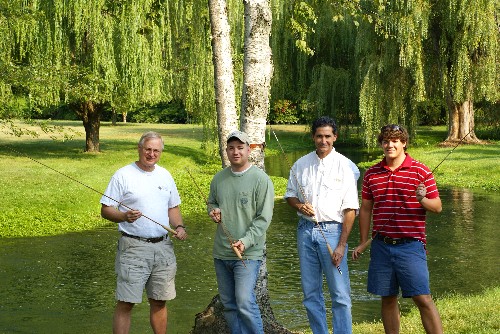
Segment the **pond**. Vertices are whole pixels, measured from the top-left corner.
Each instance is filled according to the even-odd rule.
[[[100,230],[49,237],[0,239],[0,333],[110,333],[114,302],[115,279],[113,265],[118,234],[115,225],[111,225]],[[493,217],[500,216],[500,194],[461,189],[440,189],[444,209],[440,215],[429,214],[427,227],[431,288],[436,298],[452,293],[466,294],[479,292],[498,283],[499,269],[496,251],[499,247],[500,226]],[[169,303],[169,333],[188,333],[193,325],[195,314],[202,311],[216,293],[216,284],[211,255],[211,247],[215,225],[204,214],[186,220],[191,238],[185,242],[175,242],[178,263],[177,284],[177,298]],[[268,257],[269,285],[272,307],[277,319],[289,329],[298,330],[308,328],[307,318],[301,302],[302,298],[295,232],[297,217],[282,199],[277,199],[274,218],[268,233]],[[379,299],[365,292],[369,255],[365,254],[361,260],[354,262],[349,260],[353,305],[353,322],[379,320]],[[150,333],[147,301],[134,308],[131,333]],[[357,245],[358,231],[356,226],[351,233],[349,249]],[[412,304],[404,300],[402,307],[405,312]]]

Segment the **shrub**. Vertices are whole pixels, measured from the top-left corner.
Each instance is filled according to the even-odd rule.
[[[161,102],[157,104],[143,107],[135,111],[130,113],[130,117],[132,122],[143,123],[153,123],[176,124],[186,124],[188,121],[188,117],[187,112],[181,100],[173,100],[168,102]]]
[[[427,125],[429,126],[442,125],[446,124],[447,115],[446,114],[447,110],[442,99],[433,99],[431,100],[427,100],[420,103],[416,106],[417,113],[418,115],[419,125]]]
[[[299,120],[297,106],[296,104],[289,100],[278,100],[274,102],[273,108],[270,111],[269,117],[269,121],[274,124],[296,124]]]

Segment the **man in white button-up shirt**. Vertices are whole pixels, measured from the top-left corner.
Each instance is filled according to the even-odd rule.
[[[349,275],[346,256],[348,249],[347,242],[359,205],[356,183],[360,174],[355,164],[343,155],[335,151],[333,144],[337,138],[337,127],[333,119],[326,117],[321,117],[312,124],[312,136],[316,150],[302,157],[292,166],[285,196],[287,203],[296,210],[300,218],[297,230],[297,241],[300,264],[302,288],[304,295],[303,303],[306,309],[311,329],[314,334],[325,334],[329,332],[326,317],[326,310],[322,292],[323,273],[325,276],[332,302],[333,330],[335,334],[352,332],[352,323]]]

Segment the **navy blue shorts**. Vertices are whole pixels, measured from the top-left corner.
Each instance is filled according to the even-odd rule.
[[[429,277],[427,262],[426,251],[422,242],[415,240],[415,241],[396,245],[386,244],[382,240],[374,239],[371,246],[371,257],[368,274],[368,283],[367,290],[371,293],[382,296],[395,296],[399,294],[399,288],[401,288],[402,296],[407,297],[430,294]]]

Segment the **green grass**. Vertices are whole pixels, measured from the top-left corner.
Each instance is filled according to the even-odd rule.
[[[500,286],[486,290],[481,295],[472,295],[468,296],[456,295],[445,297],[436,301],[436,304],[442,320],[445,334],[485,334],[498,333],[500,330]],[[413,308],[410,312],[401,317],[401,328],[400,332],[404,334],[418,334],[425,333],[421,321],[419,313],[417,308]],[[384,333],[382,323],[369,323],[355,324],[353,327],[353,333],[365,334],[378,333]],[[311,333],[307,331],[303,333]]]
[[[487,334],[498,333],[500,330],[500,287],[486,289],[483,293],[476,295],[453,295],[447,296],[435,301],[440,314],[445,334]],[[400,333],[405,334],[424,334],[425,332],[421,323],[420,315],[417,308],[413,307],[408,313],[401,316],[400,327]],[[353,334],[380,334],[384,333],[382,322],[374,322],[372,323],[363,323],[353,324]],[[303,334],[311,334],[313,331],[307,330],[300,333]]]

